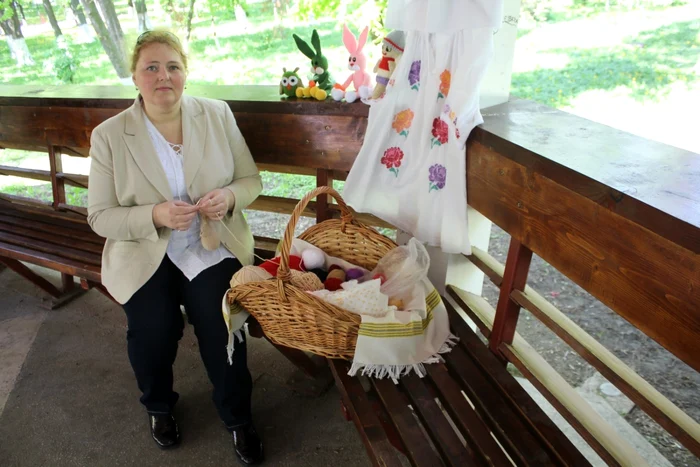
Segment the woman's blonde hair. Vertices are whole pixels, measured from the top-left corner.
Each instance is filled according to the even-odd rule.
[[[151,44],[158,43],[167,45],[180,55],[185,71],[188,69],[187,62],[187,57],[182,46],[180,41],[176,35],[166,30],[151,30],[143,33],[138,37],[132,53],[131,62],[131,72],[134,73],[141,52],[143,48]]]

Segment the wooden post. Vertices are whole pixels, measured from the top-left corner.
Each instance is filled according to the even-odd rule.
[[[316,204],[317,208],[316,213],[316,221],[319,223],[332,217],[332,214],[329,208],[329,197],[326,193],[321,195],[317,196]],[[326,186],[333,187],[333,171],[325,169],[317,169],[317,187]]]
[[[511,241],[508,254],[493,326],[489,339],[489,349],[501,358],[502,356],[499,346],[503,343],[512,343],[521,306],[511,298],[511,293],[515,290],[524,290],[526,283],[533,252],[514,238]]]
[[[60,205],[66,204],[65,187],[65,182],[63,177],[59,178],[56,174],[63,172],[62,165],[62,158],[60,147],[49,144],[48,148],[49,150],[50,172],[53,196],[53,201],[52,205],[55,210],[58,210]]]

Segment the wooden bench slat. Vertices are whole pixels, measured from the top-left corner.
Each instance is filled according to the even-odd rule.
[[[80,229],[71,228],[39,221],[29,218],[23,218],[10,215],[0,211],[0,224],[4,224],[12,228],[21,228],[35,232],[49,233],[53,235],[71,239],[74,243],[78,242],[87,244],[93,247],[98,248],[97,252],[101,252],[105,242],[104,238],[100,237],[93,232],[86,232]]]
[[[469,403],[462,392],[461,388],[449,373],[447,367],[443,364],[426,365],[426,369],[446,410],[466,440],[487,465],[506,465],[511,462],[491,434],[491,430],[483,421]],[[449,354],[445,355],[449,359]]]
[[[403,467],[396,450],[390,443],[380,421],[375,413],[359,380],[350,377],[347,373],[349,368],[347,362],[340,360],[329,360],[329,364],[342,397],[345,402],[365,446],[368,454],[375,466]]]
[[[430,440],[425,436],[408,403],[398,389],[390,379],[383,379],[379,380],[372,378],[371,382],[387,412],[404,445],[406,455],[414,466],[444,466],[445,464],[431,444]],[[473,461],[468,465],[476,465]]]
[[[413,407],[438,450],[447,464],[453,466],[480,465],[494,465],[482,457],[478,457],[474,450],[474,440],[468,439],[465,446],[443,412],[443,410],[437,403],[428,385],[428,378],[421,378],[414,374],[401,378],[401,384]],[[478,420],[479,429],[483,431],[486,427]],[[502,460],[507,461],[504,455]]]
[[[468,365],[475,372],[477,368],[487,375],[493,384],[489,387],[485,397],[492,395],[496,404],[494,408],[505,407],[507,401],[512,415],[505,414],[505,427],[509,427],[509,444],[527,448],[529,446],[547,448],[552,462],[563,465],[571,465],[590,466],[589,462],[544,412],[515,379],[508,373],[494,354],[485,346],[457,313],[449,302],[445,301],[453,331],[460,339],[459,347],[452,350],[455,355],[450,355],[450,370],[459,373],[459,365]],[[453,357],[459,354],[465,357],[458,362]],[[512,456],[511,450],[506,447],[503,440],[499,436],[499,440]],[[536,443],[528,442],[523,438],[536,439]],[[471,375],[466,371],[463,377],[469,379]],[[499,415],[497,410],[492,415]]]
[[[60,233],[56,227],[54,232],[42,231],[26,224],[27,227],[8,221],[6,216],[0,215],[0,231],[21,236],[29,239],[40,240],[49,243],[54,244],[58,247],[65,247],[72,248],[99,255],[102,255],[103,246],[98,244],[67,236]]]
[[[549,455],[545,452],[538,439],[519,418],[509,405],[504,403],[503,399],[497,388],[490,382],[460,346],[455,346],[446,361],[451,374],[457,380],[476,410],[485,421],[501,444],[515,462],[519,465],[553,465]]]
[[[50,254],[56,257],[61,257],[78,261],[82,263],[100,267],[101,263],[101,255],[87,252],[67,247],[60,247],[54,244],[46,242],[41,240],[31,239],[18,235],[0,231],[0,241],[4,243],[11,244],[36,251]]]
[[[31,249],[0,241],[0,254],[6,257],[48,268],[70,275],[84,278],[91,281],[97,282],[101,282],[101,267],[61,257],[48,253],[38,252]]]
[[[55,211],[50,205],[45,208],[34,207],[9,203],[0,203],[0,213],[26,219],[30,219],[47,224],[50,226],[55,225],[63,226],[70,229],[94,233],[86,221],[85,217],[77,214]]]

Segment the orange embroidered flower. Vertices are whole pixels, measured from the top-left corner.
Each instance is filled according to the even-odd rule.
[[[444,70],[440,76],[440,91],[439,96],[444,98],[448,95],[451,83],[451,74],[449,70]]]
[[[414,112],[410,109],[405,109],[395,115],[394,120],[392,124],[392,128],[401,135],[406,136],[408,135],[408,130],[412,123],[414,116]]]

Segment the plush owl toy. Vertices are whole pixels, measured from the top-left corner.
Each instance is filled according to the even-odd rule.
[[[283,95],[287,97],[296,97],[296,88],[302,87],[303,89],[303,84],[301,79],[297,73],[299,66],[292,71],[287,71],[286,68],[282,68],[284,72],[280,82],[280,95]]]

